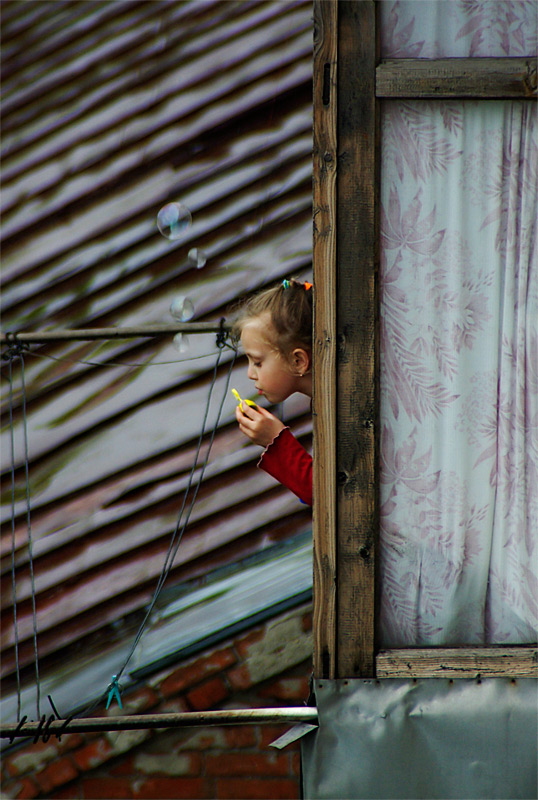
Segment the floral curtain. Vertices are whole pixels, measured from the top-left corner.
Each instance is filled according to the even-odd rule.
[[[390,101],[382,108],[381,269],[381,576],[380,633],[382,647],[536,642],[538,619],[538,289],[536,237],[538,168],[538,129],[535,104],[522,101]],[[423,1],[381,3],[382,55],[388,57],[499,56],[532,54],[536,47],[536,2]]]

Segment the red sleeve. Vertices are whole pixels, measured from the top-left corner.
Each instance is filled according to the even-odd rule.
[[[289,428],[283,428],[262,454],[258,466],[295,493],[305,504],[312,505],[313,500],[312,493],[312,457],[303,447],[293,435]]]

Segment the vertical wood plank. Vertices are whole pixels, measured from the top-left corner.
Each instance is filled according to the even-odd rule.
[[[338,348],[337,410],[337,677],[375,676],[374,618],[375,586],[375,554],[377,533],[376,494],[376,350],[375,341],[376,307],[376,111],[375,88],[376,49],[375,6],[373,0],[340,0],[338,16],[338,132],[337,240],[338,262],[337,332]]]
[[[314,606],[313,613],[314,635],[314,676],[321,678],[336,678],[336,391],[336,238],[337,94],[336,89],[337,67],[337,0],[314,0],[314,93],[313,170],[313,270],[315,293],[314,326],[313,423],[314,437],[314,496],[313,519],[314,557]]]

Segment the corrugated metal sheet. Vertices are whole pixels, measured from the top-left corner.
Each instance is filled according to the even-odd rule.
[[[2,330],[28,330],[170,322],[169,304],[178,294],[192,298],[197,320],[220,319],[241,294],[290,274],[311,275],[311,2],[215,1],[165,2],[20,2],[2,3]],[[178,353],[169,339],[60,344],[33,347],[34,355],[25,355],[33,538],[39,653],[45,670],[75,651],[104,648],[117,635],[119,619],[136,624],[160,573],[194,455],[217,352],[214,335],[195,335],[186,353]],[[311,514],[294,496],[254,468],[260,449],[246,444],[233,419],[234,399],[227,399],[207,470],[169,581],[194,577],[309,528]],[[19,366],[15,362],[16,545],[19,657],[31,674],[33,628],[24,495],[24,450]],[[14,640],[10,569],[11,535],[10,441],[8,419],[4,416],[1,441],[3,462],[2,519],[2,676],[13,676]],[[181,201],[191,210],[193,223],[181,240],[169,241],[158,233],[155,214],[167,201]],[[295,397],[286,403],[285,418],[308,444],[311,431],[307,402]],[[236,361],[231,384],[249,395],[244,361]],[[231,351],[225,352],[216,380],[214,398],[222,397]],[[196,270],[186,257],[193,246],[207,252],[207,266]],[[218,402],[213,400],[208,425],[214,424]],[[101,362],[109,366],[95,367],[80,361]]]

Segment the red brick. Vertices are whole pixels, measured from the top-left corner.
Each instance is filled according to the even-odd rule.
[[[197,687],[187,694],[187,699],[189,703],[194,710],[202,710],[211,708],[224,700],[229,696],[229,691],[223,680],[219,677],[215,677]]]
[[[10,777],[17,777],[29,773],[34,773],[42,769],[49,763],[58,758],[58,751],[57,746],[54,740],[44,743],[41,741],[35,744],[27,744],[4,759],[3,765],[6,775]]]
[[[192,733],[175,745],[175,750],[178,752],[198,750],[196,751],[205,751],[211,749],[222,749],[225,745],[225,739],[224,728],[211,726],[213,727],[207,729],[201,728]],[[167,752],[170,752],[168,747]]]
[[[246,660],[248,658],[250,649],[252,645],[264,638],[266,632],[265,627],[251,632],[247,635],[235,641],[234,644],[236,650],[242,659]]]
[[[70,758],[66,757],[62,757],[48,765],[45,769],[38,773],[35,777],[39,784],[43,792],[48,793],[53,789],[62,785],[72,780],[78,776],[78,772],[74,764]]]
[[[129,755],[124,757],[121,761],[114,766],[109,768],[109,772],[111,775],[118,776],[132,775],[135,773],[134,762],[134,755]]]
[[[237,749],[257,746],[257,727],[250,725],[243,726],[231,727],[225,730],[225,735],[227,746],[231,749]]]
[[[188,688],[198,683],[205,678],[210,675],[220,672],[236,663],[236,658],[230,647],[213,652],[208,656],[201,657],[194,662],[178,669],[162,681],[159,687],[160,691],[165,698],[183,691]]]
[[[292,779],[270,779],[266,780],[257,778],[222,778],[217,781],[216,792],[216,800],[296,800],[299,796],[299,782]]]
[[[2,786],[2,797],[11,798],[18,800],[29,800],[36,797],[39,794],[40,790],[36,783],[28,777],[24,777],[19,780],[5,783]]]
[[[90,770],[100,765],[109,759],[114,753],[114,749],[108,740],[104,738],[100,738],[93,741],[73,753],[73,758],[82,773]]]
[[[225,753],[218,755],[206,755],[206,775],[228,776],[235,775],[281,776],[289,774],[289,759],[287,754],[274,751],[270,753]]]
[[[148,777],[197,776],[202,774],[202,758],[201,754],[194,752],[184,752],[178,753],[170,752],[159,755],[154,753],[140,752],[135,758],[135,774],[141,778],[145,776]]]
[[[190,710],[187,703],[183,697],[175,697],[172,699],[170,699],[160,704],[159,709],[158,708],[159,713],[178,713],[185,712]]]
[[[303,631],[306,632],[311,631],[313,626],[312,617],[312,613],[308,613],[303,615],[301,622],[301,626]]]
[[[159,698],[156,692],[149,686],[144,686],[136,691],[126,694],[123,703],[125,714],[137,714],[155,706],[159,703]]]
[[[309,682],[307,677],[292,677],[288,678],[283,678],[267,685],[258,691],[259,695],[263,697],[270,697],[281,700],[307,700],[309,695]]]
[[[112,778],[107,776],[100,778],[87,778],[82,781],[83,797],[86,800],[129,800],[134,797],[133,791],[129,780],[125,778]]]
[[[80,781],[75,781],[59,789],[55,790],[51,796],[51,800],[80,800],[83,796]]]
[[[238,690],[245,690],[251,687],[253,682],[252,681],[249,670],[247,665],[244,664],[240,666],[228,671],[227,678],[233,689]]]
[[[70,733],[68,734],[63,734],[60,741],[55,741],[58,752],[61,753],[67,752],[80,747],[86,742],[83,736],[77,733]]]
[[[143,800],[177,800],[177,798],[189,798],[189,800],[194,800],[211,796],[206,789],[208,789],[206,781],[202,778],[175,778],[155,778],[147,780],[137,784],[135,798]]]

